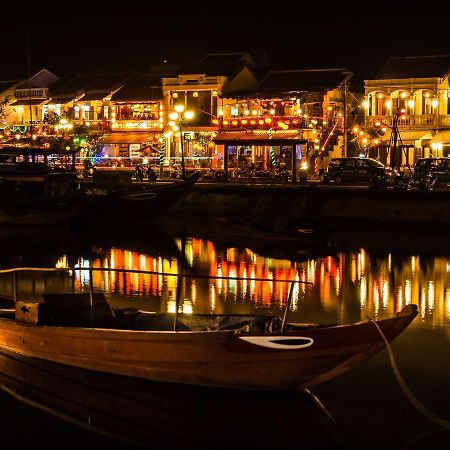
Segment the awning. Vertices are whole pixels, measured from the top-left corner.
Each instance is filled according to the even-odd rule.
[[[420,142],[415,142],[418,141],[427,140],[432,138],[431,132],[423,131],[399,131],[397,142],[397,145],[401,145],[402,142],[405,145],[415,145],[416,143],[420,145]],[[387,134],[389,135],[384,136],[380,143],[386,145],[390,143],[391,134]]]
[[[295,130],[289,131],[274,131],[270,134],[268,130],[253,130],[251,131],[225,131],[217,134],[213,140],[216,144],[241,145],[293,145],[299,143],[306,143],[308,140],[303,137],[303,133]]]
[[[49,100],[47,99],[19,99],[9,105],[11,106],[22,106],[39,105],[43,104]]]
[[[156,142],[161,137],[161,133],[155,132],[151,133],[147,132],[115,132],[102,139],[102,142],[108,144],[142,144]]]
[[[431,138],[430,142],[431,144],[435,143],[446,144],[450,144],[450,130],[445,130],[443,131],[438,131],[436,135],[435,136]]]

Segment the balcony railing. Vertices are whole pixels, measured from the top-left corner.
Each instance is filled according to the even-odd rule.
[[[130,120],[115,120],[112,124],[113,128],[119,130],[119,129],[128,130],[162,130],[163,126],[159,120],[134,120],[128,119]]]
[[[441,116],[437,117],[432,114],[424,114],[422,115],[406,115],[404,119],[399,118],[398,123],[399,129],[418,129],[435,128],[442,122],[447,122],[450,126],[450,116]],[[392,121],[393,119],[391,115],[378,115],[376,116],[370,116],[366,117],[366,123],[370,126],[376,126],[377,122],[388,125],[388,126],[392,126]]]
[[[248,129],[253,128],[258,129],[263,128],[268,129],[274,127],[280,122],[281,122],[291,129],[303,129],[308,128],[308,120],[303,117],[299,116],[252,116],[248,117],[223,117],[221,125],[223,129],[233,129],[244,128]],[[215,124],[214,120],[212,123]]]
[[[29,89],[16,89],[15,94],[14,94],[17,99],[32,98],[48,98],[48,88],[33,88]]]

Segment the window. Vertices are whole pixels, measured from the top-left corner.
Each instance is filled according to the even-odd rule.
[[[432,114],[432,98],[433,97],[429,96],[428,97],[424,95],[423,97],[422,108],[422,114]]]

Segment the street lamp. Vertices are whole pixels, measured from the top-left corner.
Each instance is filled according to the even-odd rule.
[[[186,178],[186,172],[184,156],[184,142],[182,130],[182,123],[183,119],[187,120],[191,120],[194,115],[192,111],[184,111],[184,105],[180,104],[174,105],[174,111],[169,114],[169,124],[174,132],[178,132],[179,130],[180,135],[181,157],[182,175],[182,179],[185,180]]]

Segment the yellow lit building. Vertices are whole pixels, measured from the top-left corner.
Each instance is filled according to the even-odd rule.
[[[13,85],[6,91],[10,102],[8,108],[8,114],[2,127],[7,138],[14,136],[15,142],[19,142],[22,139],[31,138],[31,134],[35,135],[42,133],[45,105],[49,100],[49,88],[58,81],[58,77],[46,69],[42,69],[30,78]]]
[[[450,73],[450,55],[440,55],[438,56],[403,57],[391,57],[374,79],[365,81],[365,95],[366,127],[385,130],[384,136],[380,139],[379,146],[372,150],[373,156],[377,156],[384,162],[389,164],[393,162],[396,167],[412,165],[419,157],[438,156],[448,156],[450,152],[450,87],[448,77]],[[399,139],[397,143],[398,150],[393,158],[391,151],[393,142],[391,138],[393,121],[396,114],[400,114],[398,122]]]
[[[302,167],[306,168],[319,152],[325,152],[331,156],[342,156],[343,149],[338,140],[346,125],[344,117],[344,100],[352,73],[344,69],[333,69],[287,70],[271,70],[264,76],[256,87],[238,92],[225,91],[223,95],[226,99],[221,124],[221,131],[214,141],[225,146],[226,166],[231,172],[246,165],[260,171],[270,171],[277,167],[285,167],[294,173]],[[348,99],[347,112],[350,104]]]
[[[219,123],[225,107],[225,102],[222,95],[225,89],[232,92],[253,87],[257,84],[257,79],[252,69],[256,63],[248,53],[226,53],[222,54],[208,54],[198,63],[182,66],[177,72],[176,76],[163,77],[162,81],[165,113],[164,118],[166,146],[165,165],[180,163],[182,138],[187,165],[196,168],[220,167],[223,159],[223,149],[215,147],[212,140],[219,129]],[[171,124],[170,115],[179,106],[193,114],[191,119]]]

